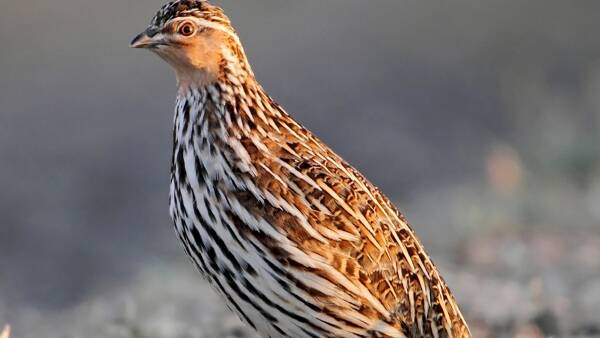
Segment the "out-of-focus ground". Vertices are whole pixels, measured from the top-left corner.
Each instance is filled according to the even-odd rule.
[[[600,337],[600,44],[596,33],[600,31],[600,2],[545,0],[368,1],[342,0],[316,1],[222,0],[223,5],[236,24],[259,80],[285,108],[368,176],[405,212],[457,297],[476,337]],[[127,49],[129,39],[143,29],[162,1],[33,0],[4,2],[0,9],[0,325],[11,322],[14,337],[33,338],[251,337],[200,278],[180,250],[166,210],[174,79],[168,67],[151,54]]]

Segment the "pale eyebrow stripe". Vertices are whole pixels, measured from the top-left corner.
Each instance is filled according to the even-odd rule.
[[[172,22],[177,22],[185,20],[193,20],[199,25],[221,31],[227,34],[235,40],[238,44],[242,44],[241,43],[236,33],[226,26],[222,24],[210,21],[200,18],[193,16],[189,16],[185,17],[179,18],[173,20]]]

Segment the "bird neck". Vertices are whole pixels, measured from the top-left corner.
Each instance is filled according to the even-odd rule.
[[[178,93],[176,119],[182,127],[189,121],[199,125],[210,124],[211,128],[218,125],[224,129],[227,133],[238,137],[259,130],[261,134],[280,132],[276,125],[284,120],[289,120],[290,124],[294,122],[271,98],[256,80],[242,47],[239,43],[232,42],[221,49],[218,75],[206,74],[202,77],[195,77],[202,81],[180,82]],[[182,132],[188,129],[182,128]]]
[[[220,84],[235,86],[246,84],[251,84],[255,82],[254,75],[241,45],[232,38],[227,43],[223,43],[221,47],[213,50],[207,47],[193,52],[187,61],[174,64],[177,80],[179,95],[187,95],[187,93],[196,89],[200,89]]]
[[[175,138],[198,137],[202,135],[212,139],[216,135],[239,138],[256,133],[258,128],[261,132],[274,132],[273,127],[276,121],[285,115],[281,108],[271,99],[257,82],[249,69],[234,65],[236,68],[223,71],[217,81],[213,81],[200,86],[192,86],[180,87],[178,92],[175,116]],[[197,129],[192,131],[192,127]]]

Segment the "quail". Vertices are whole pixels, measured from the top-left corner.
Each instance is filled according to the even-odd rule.
[[[174,118],[172,162],[170,181],[170,212],[178,238],[197,267],[231,310],[262,337],[316,338],[321,337],[470,337],[469,329],[450,290],[404,217],[381,191],[309,131],[297,122],[271,98],[256,80],[239,38],[222,9],[204,0],[177,0],[164,5],[155,16],[148,27],[132,41],[131,47],[149,49],[170,64],[175,71],[178,87]]]

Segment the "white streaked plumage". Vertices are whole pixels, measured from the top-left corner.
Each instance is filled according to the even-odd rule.
[[[165,5],[154,18],[150,27],[131,44],[135,47],[150,48],[175,68],[179,87],[175,112],[170,195],[170,211],[177,233],[186,251],[216,291],[224,297],[228,306],[263,337],[407,337],[470,337],[468,328],[447,286],[404,218],[383,194],[324,144],[296,122],[267,95],[255,79],[237,35],[220,8],[201,0],[178,0]]]

